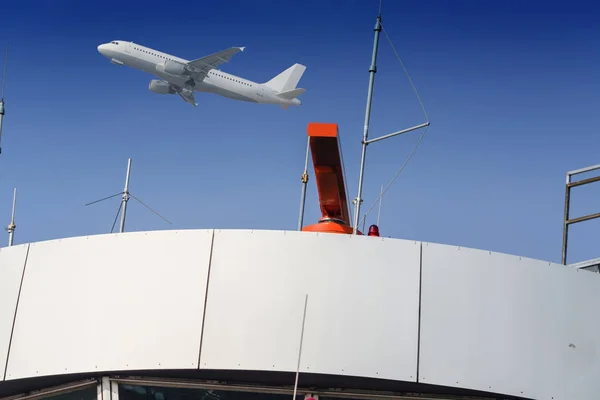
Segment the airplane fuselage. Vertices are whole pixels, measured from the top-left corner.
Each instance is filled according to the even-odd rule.
[[[175,87],[186,87],[196,92],[202,92],[213,93],[236,100],[249,102],[271,104],[278,104],[285,107],[292,105],[301,105],[300,99],[292,98],[283,98],[279,96],[277,91],[263,84],[252,81],[227,73],[215,68],[210,69],[201,80],[193,79],[186,75],[167,73],[165,69],[165,63],[168,59],[184,65],[190,61],[134,43],[119,40],[100,45],[97,50],[104,56],[110,59],[112,63],[119,65],[125,65],[151,74],[167,82]]]

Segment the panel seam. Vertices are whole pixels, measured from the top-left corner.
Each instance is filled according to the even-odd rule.
[[[206,282],[202,320],[201,332],[198,358],[198,362],[197,364],[199,370],[200,368],[203,341],[205,324],[208,296],[210,278],[212,262],[214,244],[215,232],[214,228],[212,231],[210,251],[209,253],[208,268]]]
[[[419,383],[420,375],[420,361],[421,339],[421,327],[422,309],[422,280],[423,258],[423,242],[420,242],[419,272],[419,289],[418,316],[417,349],[417,364],[416,379],[416,383]]]
[[[5,366],[5,370],[3,376],[3,381],[6,381],[6,378],[8,370],[9,359],[12,345],[13,335],[15,327],[20,298],[22,290],[25,273],[29,254],[30,244],[27,244],[27,247],[23,269],[18,292],[12,324],[10,336],[8,346],[6,359]]]

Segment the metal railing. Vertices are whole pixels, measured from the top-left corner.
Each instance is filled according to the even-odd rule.
[[[600,181],[600,175],[593,177],[573,182],[572,179],[573,176],[593,171],[600,170],[600,164],[591,166],[568,172],[566,173],[565,201],[563,227],[562,254],[562,264],[567,265],[568,235],[568,229],[570,225],[581,222],[592,220],[600,217],[600,213],[591,214],[576,218],[570,219],[570,208],[571,190],[572,188],[581,186]]]

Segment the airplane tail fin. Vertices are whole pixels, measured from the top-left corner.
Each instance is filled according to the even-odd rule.
[[[289,92],[295,89],[301,78],[306,69],[306,66],[296,63],[267,82],[264,85],[280,93]]]

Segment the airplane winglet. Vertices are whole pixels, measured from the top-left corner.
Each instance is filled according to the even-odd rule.
[[[244,51],[245,47],[245,46],[241,47],[238,47],[240,51]]]

